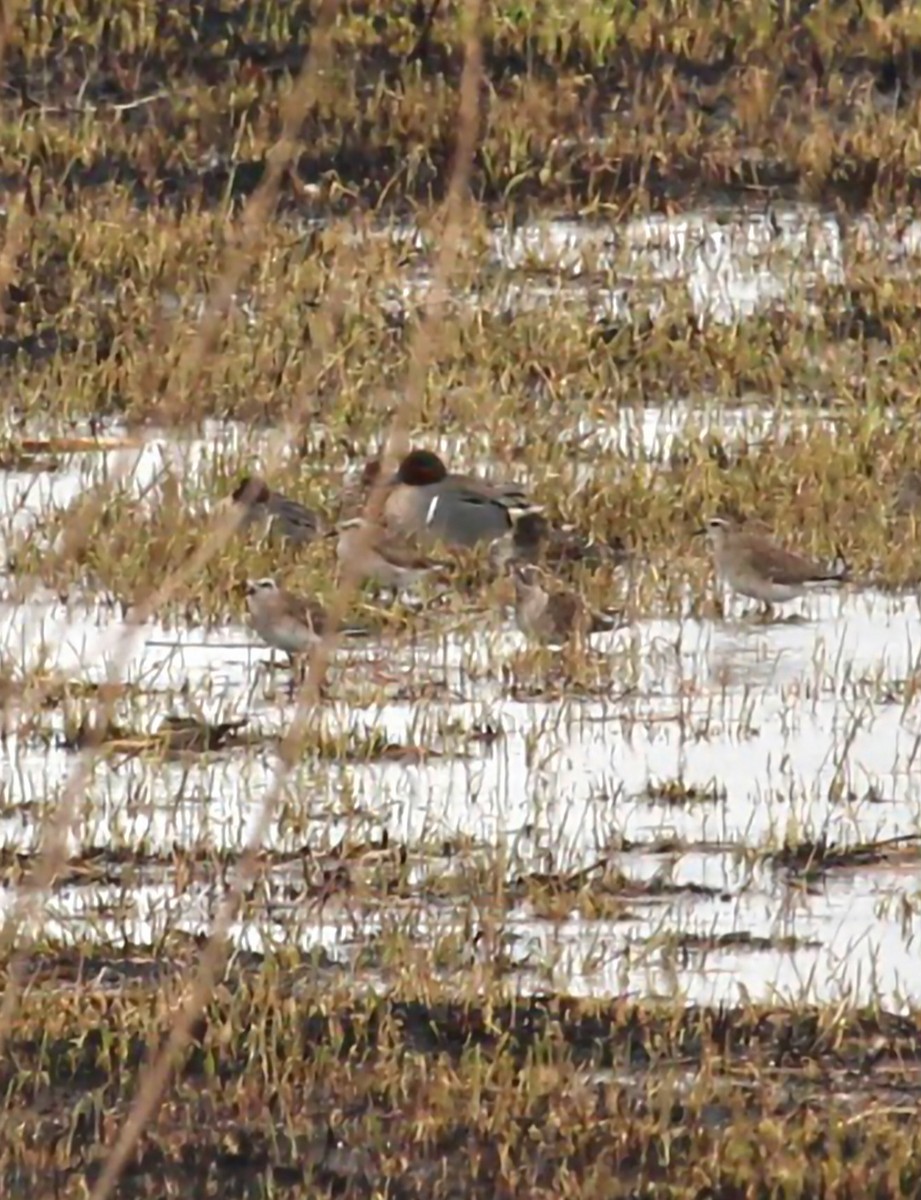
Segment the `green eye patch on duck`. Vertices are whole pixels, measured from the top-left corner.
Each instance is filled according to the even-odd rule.
[[[494,484],[471,476],[449,472],[438,455],[431,451],[416,448],[404,458],[391,481],[390,492],[385,503],[385,512],[388,522],[405,534],[464,548],[500,537],[512,527],[513,512],[531,509],[523,488],[515,484]]]

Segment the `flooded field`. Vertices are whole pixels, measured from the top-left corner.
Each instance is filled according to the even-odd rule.
[[[921,997],[915,940],[921,831],[918,773],[918,594],[864,572],[839,591],[805,596],[764,621],[718,587],[705,541],[694,541],[681,508],[675,548],[632,527],[628,562],[597,577],[579,567],[576,580],[600,603],[626,605],[627,624],[574,655],[530,646],[515,626],[508,589],[489,571],[459,589],[424,588],[428,608],[386,608],[369,593],[358,606],[371,631],[342,640],[331,667],[325,701],[283,786],[230,935],[233,962],[298,961],[296,988],[343,989],[369,1003],[416,977],[432,987],[507,994],[684,1006],[862,1006],[911,1013]],[[268,669],[268,653],[249,628],[234,586],[268,572],[328,595],[334,579],[326,546],[297,550],[252,534],[236,534],[231,565],[156,618],[134,624],[131,606],[143,584],[145,548],[168,534],[188,549],[239,475],[271,454],[271,431],[213,418],[191,431],[108,423],[98,449],[86,424],[10,423],[7,435],[22,457],[2,473],[0,529],[8,568],[0,605],[4,753],[0,767],[0,864],[9,919],[59,813],[67,812],[62,856],[48,892],[22,930],[35,937],[34,980],[79,978],[108,995],[135,986],[170,986],[192,946],[208,935],[278,769],[278,746],[296,711],[287,668]],[[640,471],[650,494],[673,485],[688,447],[715,438],[726,457],[821,439],[832,452],[853,434],[854,419],[811,404],[678,396],[588,414],[577,406],[555,437],[579,455],[552,460],[551,477],[569,507],[609,492],[611,476]],[[327,510],[374,442],[330,453],[330,429],[316,426],[283,471],[309,473],[304,498]],[[503,266],[524,310],[553,302],[548,287],[573,279],[572,230],[554,260],[538,226],[517,232],[532,259]],[[415,439],[486,475],[503,471],[487,430],[417,427]],[[700,288],[695,249],[678,250],[664,267],[662,223],[640,273]],[[828,247],[805,267],[763,274],[763,300],[794,303],[808,272],[839,270]],[[752,276],[744,248],[713,278],[710,298],[744,310]],[[120,516],[97,522],[77,566],[65,559],[67,529],[89,495]],[[86,785],[72,790],[99,690],[118,688]],[[739,245],[748,217],[701,212],[676,222],[675,245],[689,222]],[[205,733],[190,742],[163,730],[175,718],[193,719]],[[525,481],[541,488],[540,452],[522,460]],[[356,1149],[335,1168],[343,1180],[360,1171]],[[879,525],[899,529],[881,492]],[[895,415],[880,413],[877,427],[898,430]],[[804,210],[803,228],[823,220]]]
[[[919,985],[913,951],[920,799],[915,766],[921,736],[912,694],[918,655],[918,597],[861,587],[800,602],[773,623],[754,622],[737,600],[721,618],[636,616],[622,631],[597,636],[576,679],[553,651],[528,651],[494,585],[486,585],[469,612],[344,643],[334,663],[321,731],[332,752],[308,751],[285,785],[282,812],[267,838],[259,888],[236,932],[240,946],[261,951],[274,944],[322,950],[340,964],[359,962],[390,927],[433,944],[470,942],[484,921],[502,928],[506,971],[517,985],[599,995],[664,994],[731,1004],[742,996],[910,1005]],[[180,621],[134,627],[114,722],[134,735],[154,733],[166,715],[245,722],[246,741],[212,753],[185,753],[113,739],[89,786],[68,844],[70,867],[56,884],[43,929],[66,941],[157,945],[170,931],[207,932],[223,870],[242,849],[250,819],[273,775],[274,747],[294,711],[285,671],[267,672],[267,653],[240,620],[199,627]],[[75,765],[69,738],[90,701],[84,689],[105,679],[125,627],[119,609],[84,596],[17,598],[14,590],[0,605],[4,676],[12,681],[52,675],[61,699],[36,715],[11,692],[6,702],[1,828],[8,873],[19,875]],[[43,506],[61,502],[131,453],[124,486],[146,489],[152,465],[174,455],[187,479],[216,455],[252,453],[235,431],[215,429],[184,446],[155,435],[141,449],[67,457],[42,488],[6,478],[7,515],[41,525]],[[502,872],[488,903],[468,889],[483,872]],[[344,875],[320,904],[306,903],[319,883],[341,867]]]
[[[921,825],[921,376],[917,346],[921,228],[916,210],[917,23],[903,7],[653,4],[504,5],[214,4],[162,7],[145,0],[135,12],[40,5],[0,19],[4,122],[0,206],[0,1193],[18,1197],[303,1196],[720,1198],[906,1196],[919,1188]],[[450,469],[508,486],[501,497],[465,480],[467,512],[510,532],[494,543],[425,538],[451,526],[451,492],[428,492],[419,529],[385,565],[398,588],[351,579],[339,536],[361,512],[442,481],[407,475],[408,447],[437,452]]]

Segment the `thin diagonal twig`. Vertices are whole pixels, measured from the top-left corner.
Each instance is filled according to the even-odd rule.
[[[330,627],[313,653],[308,676],[300,690],[295,715],[280,748],[278,765],[238,864],[236,874],[220,906],[191,984],[164,1047],[144,1072],[135,1101],[91,1195],[91,1200],[108,1200],[146,1124],[155,1111],[175,1065],[187,1048],[194,1025],[214,988],[225,959],[228,935],[243,895],[256,870],[259,852],[287,777],[298,760],[304,734],[317,707],[325,671],[338,634],[338,621],[357,583],[353,573],[345,569],[330,609]],[[396,415],[387,446],[397,445],[412,403],[421,396],[430,351],[422,344],[431,339],[457,255],[463,212],[477,132],[477,103],[481,74],[479,31],[479,0],[470,0],[467,6],[468,29],[461,92],[459,137],[446,208],[446,227],[426,309],[415,340],[406,392]],[[370,518],[379,514],[386,486],[387,453],[364,512]]]
[[[107,686],[100,689],[90,725],[91,733],[53,813],[42,831],[41,853],[26,886],[22,887],[0,930],[0,950],[7,950],[19,940],[19,949],[9,965],[0,1012],[0,1054],[4,1048],[18,1004],[25,977],[29,946],[21,931],[35,922],[42,901],[65,862],[68,835],[73,827],[77,803],[91,777],[105,729],[110,720],[117,693],[115,683],[144,622],[183,586],[199,575],[206,563],[224,546],[241,522],[241,512],[233,510],[222,513],[210,532],[189,560],[135,607],[132,620],[120,632],[107,673]],[[218,329],[257,239],[259,230],[274,212],[282,179],[298,147],[297,132],[332,53],[332,27],[339,0],[324,0],[313,34],[311,51],[285,107],[283,136],[270,155],[266,173],[243,216],[243,236],[216,285],[196,338],[177,372],[176,389],[190,389],[216,340]],[[92,528],[91,514],[79,514],[84,527],[76,530],[74,541],[79,546]],[[291,439],[290,429],[284,429],[276,440],[275,458]],[[41,703],[41,693],[32,699],[35,706]]]

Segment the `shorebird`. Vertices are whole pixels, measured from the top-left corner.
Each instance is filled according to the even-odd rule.
[[[727,518],[712,517],[698,533],[707,537],[710,543],[718,576],[726,582],[732,591],[760,602],[769,614],[774,604],[788,601],[815,587],[843,582],[848,576],[848,566],[840,554],[831,565],[826,566],[781,546],[765,533],[746,528],[738,522]]]
[[[500,537],[512,528],[513,513],[535,509],[528,502],[521,487],[513,484],[496,485],[469,476],[448,472],[444,463],[434,452],[416,448],[405,457],[388,483],[389,491],[385,501],[384,512],[388,522],[405,534],[464,548]]]
[[[410,541],[394,530],[360,517],[344,521],[338,528],[337,557],[340,564],[353,569],[360,578],[396,590],[413,585],[444,565],[422,554]]]
[[[300,660],[303,669],[303,657],[322,637],[326,624],[326,612],[318,602],[303,598],[280,588],[272,577],[247,582],[247,603],[251,627],[271,649],[273,660],[275,649],[285,651],[293,665]]]
[[[621,539],[616,537],[607,543],[598,543],[587,539],[574,530],[552,526],[539,511],[527,511],[513,517],[513,527],[490,546],[490,562],[495,570],[501,572],[513,563],[545,564],[556,567],[582,563],[591,568],[596,568],[605,564],[616,565],[626,561],[629,554]]]
[[[516,593],[515,613],[518,627],[527,637],[553,645],[560,645],[571,640],[580,640],[593,633],[612,631],[623,624],[620,614],[600,613],[592,610],[578,594],[551,581],[539,567],[529,564],[512,567]]]

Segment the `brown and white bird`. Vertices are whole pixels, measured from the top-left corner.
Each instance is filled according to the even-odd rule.
[[[581,564],[593,569],[606,565],[615,566],[627,561],[630,555],[621,538],[615,537],[608,542],[599,543],[588,539],[573,529],[554,526],[539,511],[527,511],[513,517],[513,527],[490,546],[489,558],[494,569],[501,572],[513,563],[545,564],[554,567],[566,567]]]
[[[358,517],[343,522],[338,528],[337,555],[339,564],[354,571],[361,580],[396,590],[411,586],[440,569],[445,565],[426,556],[408,539],[383,525]]]
[[[816,587],[840,584],[848,578],[848,565],[840,555],[828,566],[782,547],[766,533],[726,517],[712,517],[699,533],[706,536],[711,546],[717,574],[733,592],[759,601],[769,613],[774,604],[789,601]]]
[[[561,645],[569,641],[583,639],[591,634],[612,631],[624,625],[621,615],[596,612],[589,607],[580,595],[551,581],[540,568],[532,564],[514,566],[512,570],[516,592],[515,612],[517,625],[521,632],[531,639],[553,645]]]
[[[306,599],[279,588],[275,580],[268,577],[246,583],[247,603],[251,627],[270,648],[273,656],[276,649],[285,652],[293,664],[310,650],[323,635],[326,625],[326,612],[318,602]]]

